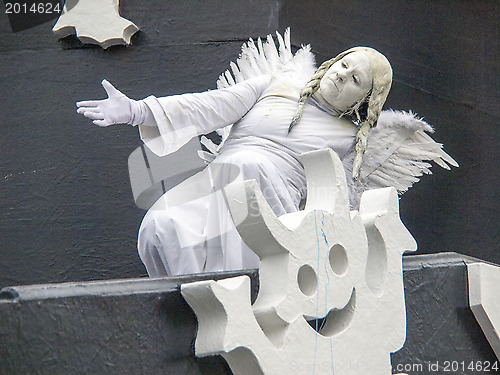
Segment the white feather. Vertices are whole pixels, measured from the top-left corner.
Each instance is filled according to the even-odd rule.
[[[358,200],[364,190],[394,186],[401,195],[415,183],[419,181],[419,177],[425,174],[431,174],[429,161],[433,161],[442,168],[450,169],[449,165],[458,167],[458,163],[442,149],[442,144],[436,143],[426,132],[433,132],[432,127],[420,118],[410,112],[388,110],[382,112],[377,127],[370,131],[367,149],[363,157],[360,179],[356,185]]]
[[[240,70],[237,65],[233,62],[231,61],[230,63],[230,67],[234,76],[236,82],[239,82],[243,80],[243,77]]]
[[[297,76],[305,76],[300,81],[308,79],[314,71],[314,57],[310,50],[309,46],[304,47],[297,52],[294,57],[291,49],[290,34],[290,28],[287,28],[283,37],[277,32],[278,49],[272,36],[268,35],[264,42],[260,37],[255,43],[253,39],[251,39],[242,45],[240,55],[236,62],[230,62],[230,68],[221,74],[218,79],[217,84],[218,89],[225,88],[252,78],[264,75],[272,76],[285,68],[292,70],[297,73]],[[216,156],[225,141],[229,135],[232,124],[224,128],[215,130],[221,137],[221,142],[214,151],[213,147],[206,147]],[[204,154],[202,159],[207,160]]]

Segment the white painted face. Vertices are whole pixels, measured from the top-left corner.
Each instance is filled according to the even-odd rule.
[[[332,65],[320,81],[320,86],[316,94],[329,105],[334,109],[341,112],[345,111],[358,101],[366,96],[372,87],[372,74],[368,57],[361,52],[351,52]]]

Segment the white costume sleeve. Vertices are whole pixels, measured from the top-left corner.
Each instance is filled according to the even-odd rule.
[[[199,93],[178,95],[159,98],[151,96],[143,101],[149,108],[154,118],[155,126],[139,125],[139,130],[141,138],[151,151],[160,156],[164,156],[176,151],[194,137],[202,134],[206,134],[225,126],[233,124],[243,117],[253,106],[260,97],[263,91],[269,86],[270,76],[260,76],[226,88]]]

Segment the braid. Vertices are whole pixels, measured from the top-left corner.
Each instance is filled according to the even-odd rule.
[[[320,67],[318,68],[302,90],[301,91],[297,109],[295,114],[289,127],[289,132],[300,120],[302,116],[305,104],[309,97],[311,97],[319,88],[320,82],[322,78],[335,61],[335,59],[331,59],[322,63]]]
[[[369,96],[369,103],[366,114],[366,118],[359,124],[356,136],[356,141],[355,148],[356,154],[353,166],[353,179],[358,180],[362,162],[362,158],[367,148],[368,134],[372,127],[376,126],[379,118],[382,106],[386,99],[381,94],[382,88],[374,88]],[[359,121],[359,113],[356,111]]]
[[[356,139],[355,147],[356,155],[353,164],[353,170],[352,174],[354,179],[357,180],[359,176],[361,164],[362,164],[362,157],[366,150],[367,146],[368,134],[372,126],[368,121],[364,121],[358,129],[355,139]]]

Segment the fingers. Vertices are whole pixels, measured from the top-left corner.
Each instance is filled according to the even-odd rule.
[[[110,82],[105,79],[101,82],[101,83],[103,87],[108,95],[109,98],[124,95],[113,86]],[[105,99],[103,100],[94,100],[80,101],[76,103],[77,107],[96,107],[104,101]]]
[[[93,122],[94,124],[99,126],[101,127],[105,127],[111,125],[110,123],[109,123],[105,120],[94,120]]]
[[[92,122],[99,121],[104,121],[104,116],[97,107],[93,107],[79,106],[78,110],[77,108],[77,113],[81,114],[86,117],[92,120],[95,120]],[[100,123],[99,126],[103,126]],[[78,102],[77,105],[79,104]]]
[[[97,107],[81,107],[77,109],[77,113],[85,115],[84,114],[87,112],[92,112],[96,113],[100,112],[99,108]]]
[[[101,82],[101,83],[103,87],[108,95],[109,98],[115,97],[123,95],[120,91],[115,88],[110,82],[105,79]]]
[[[81,101],[76,103],[76,106],[79,107],[96,107],[104,101],[102,100],[91,100],[87,101]]]
[[[93,123],[101,127],[105,127],[111,125],[112,123],[105,119],[104,115],[96,109],[94,108],[82,108],[77,108],[77,112],[92,120]]]
[[[113,97],[124,96],[126,96],[125,95],[115,88],[110,82],[105,79],[101,82],[101,83],[106,92],[107,93],[109,98]],[[96,107],[106,100],[107,99],[102,99],[104,100],[92,100],[82,101],[76,102],[77,107]]]
[[[101,127],[105,127],[111,125],[112,125],[104,116],[102,113],[96,110],[91,110],[83,108],[78,108],[77,112],[92,120],[93,123]]]
[[[83,113],[84,116],[92,120],[104,120],[105,118],[103,114],[99,112],[94,112],[88,111]]]

